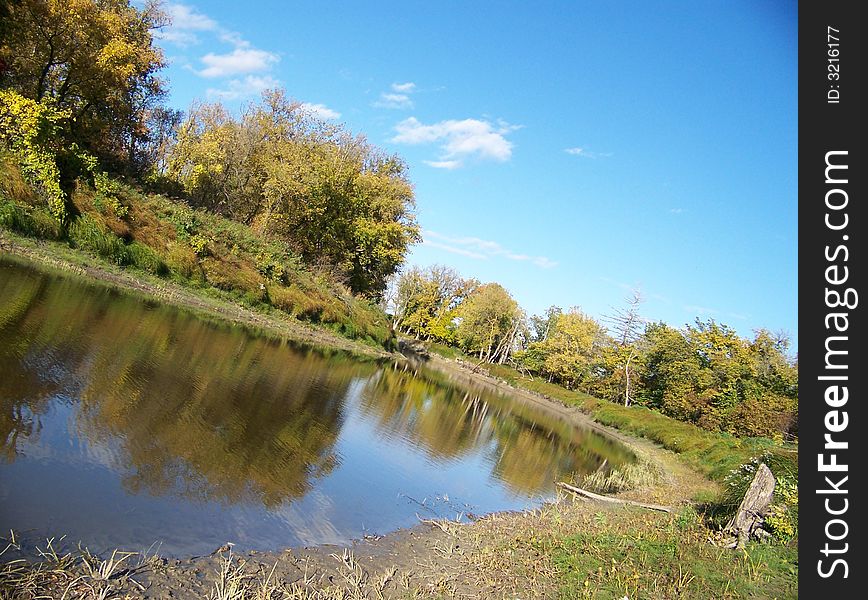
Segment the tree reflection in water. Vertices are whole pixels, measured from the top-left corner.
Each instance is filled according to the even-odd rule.
[[[388,363],[363,362],[340,353],[304,349],[263,333],[232,326],[70,278],[51,276],[15,263],[0,260],[0,453],[0,493],[16,489],[49,490],[59,487],[58,477],[68,478],[66,489],[83,491],[71,481],[98,472],[103,489],[90,499],[15,511],[15,518],[37,523],[52,519],[51,511],[65,510],[64,519],[75,519],[83,506],[97,515],[83,515],[79,528],[86,532],[101,512],[135,504],[139,521],[127,528],[158,537],[157,527],[174,527],[179,547],[214,515],[234,514],[237,521],[211,533],[212,537],[238,535],[239,527],[256,529],[251,535],[318,543],[302,531],[312,510],[328,536],[356,536],[374,513],[381,528],[412,524],[416,508],[394,499],[415,489],[424,495],[433,486],[448,488],[460,476],[464,493],[484,511],[518,508],[552,491],[554,481],[572,472],[585,473],[633,459],[628,450],[593,431],[579,428],[535,406],[485,390],[452,383],[440,373],[406,372]],[[358,485],[376,468],[377,486]],[[107,543],[123,543],[105,533]],[[17,502],[30,501],[19,493]]]

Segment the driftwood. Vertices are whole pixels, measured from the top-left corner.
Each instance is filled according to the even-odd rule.
[[[609,497],[597,494],[571,485],[563,482],[558,482],[556,485],[579,496],[593,500],[604,502],[636,506],[652,510],[670,513],[672,509],[671,507],[645,503],[623,499]]]
[[[737,537],[737,547],[742,548],[751,535],[758,535],[766,513],[771,502],[775,487],[775,479],[769,468],[764,463],[760,463],[752,482],[740,504],[737,512],[723,530]]]

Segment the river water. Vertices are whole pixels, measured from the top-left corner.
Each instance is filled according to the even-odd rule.
[[[411,373],[390,362],[361,361],[340,353],[316,351],[249,329],[214,321],[69,276],[46,273],[22,261],[0,258],[0,529],[33,540],[65,535],[99,553],[117,547],[136,551],[152,547],[167,556],[204,554],[229,541],[239,549],[273,550],[289,546],[340,543],[413,525],[421,518],[458,518],[536,506],[554,496],[554,481],[633,460],[630,451],[596,432],[573,425],[538,407],[480,388],[455,385],[438,373]]]

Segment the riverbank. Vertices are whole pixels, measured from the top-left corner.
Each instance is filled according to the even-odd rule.
[[[711,434],[647,411],[618,407],[535,380],[524,380],[516,373],[493,368],[491,375],[475,372],[464,363],[433,356],[428,364],[451,377],[463,378],[521,396],[526,401],[544,404],[570,420],[587,424],[590,415],[620,427],[620,433],[601,423],[594,426],[626,443],[662,467],[665,476],[653,485],[622,492],[622,497],[675,506],[672,515],[567,499],[527,513],[489,515],[468,526],[445,522],[426,522],[413,529],[359,541],[349,548],[325,547],[236,555],[225,549],[208,556],[179,560],[137,555],[94,558],[78,552],[70,542],[55,542],[53,552],[42,546],[43,561],[14,563],[17,541],[10,538],[0,584],[16,594],[9,597],[129,597],[222,598],[485,597],[690,598],[795,597],[795,546],[752,544],[742,553],[714,545],[714,531],[701,514],[701,504],[715,497],[720,487],[707,477],[766,445]],[[68,248],[0,237],[6,250],[64,271],[217,318],[272,331],[277,335],[298,335],[296,325],[220,299],[204,298],[171,282],[151,281],[100,265]],[[388,353],[300,323],[302,330],[314,329],[310,336],[292,339],[340,348],[366,356],[387,357]]]
[[[277,310],[266,312],[246,306],[214,290],[194,289],[177,282],[140,272],[134,272],[69,247],[64,243],[23,237],[0,228],[0,254],[27,260],[53,271],[82,278],[92,283],[111,287],[187,310],[200,317],[220,320],[270,332],[296,342],[322,348],[346,351],[360,357],[390,358],[395,355],[381,347],[343,336],[326,327],[303,322]]]

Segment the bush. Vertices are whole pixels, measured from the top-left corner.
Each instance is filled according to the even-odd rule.
[[[276,283],[286,283],[287,279],[287,270],[285,266],[277,257],[270,253],[266,252],[260,252],[255,258],[257,270],[270,281]]]
[[[13,152],[26,179],[43,199],[49,212],[59,221],[64,222],[68,216],[66,208],[66,195],[61,188],[61,175],[57,160],[60,149],[57,143],[61,122],[70,117],[69,112],[58,109],[50,98],[41,103],[25,97],[11,90],[0,90],[0,142],[4,142]]]
[[[59,223],[52,217],[40,209],[25,209],[8,200],[0,199],[0,226],[23,235],[45,239],[59,239],[63,233]]]
[[[775,537],[782,541],[787,542],[798,536],[798,490],[796,481],[786,476],[778,478],[776,485],[774,500],[765,519],[766,527]]]
[[[171,271],[186,279],[193,278],[194,274],[198,275],[201,280],[203,276],[197,256],[189,246],[182,244],[173,244],[170,248],[167,257],[167,263]]]
[[[84,214],[71,223],[68,230],[68,239],[72,247],[86,250],[108,259],[118,265],[130,264],[130,258],[128,250],[123,241],[102,226],[88,215]]]
[[[148,246],[137,242],[134,242],[126,247],[130,263],[135,266],[141,269],[162,277],[169,274],[169,267],[155,251]]]
[[[115,180],[110,178],[106,172],[98,172],[94,174],[94,187],[96,192],[93,199],[93,204],[96,209],[103,213],[108,209],[117,217],[122,219],[129,214],[129,208],[121,202],[119,195],[123,190],[121,184]]]

